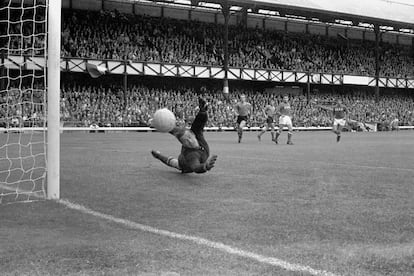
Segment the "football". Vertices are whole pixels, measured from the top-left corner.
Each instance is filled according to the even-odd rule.
[[[170,110],[166,108],[164,108],[157,110],[154,114],[151,123],[151,124],[155,129],[161,132],[168,132],[172,130],[176,125],[176,118],[174,114]]]

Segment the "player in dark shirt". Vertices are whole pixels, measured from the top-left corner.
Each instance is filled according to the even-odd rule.
[[[199,111],[192,124],[191,129],[187,129],[183,127],[176,127],[169,133],[176,137],[180,142],[182,144],[181,153],[178,158],[168,157],[163,155],[158,151],[152,150],[151,152],[154,157],[168,166],[178,169],[183,173],[189,173],[193,172],[198,173],[204,173],[210,170],[214,167],[217,157],[217,155],[208,156],[210,155],[209,147],[203,135],[204,127],[208,119],[207,110],[208,105],[205,100],[200,98],[199,101]]]
[[[275,133],[274,118],[273,118],[275,113],[276,107],[275,109],[275,104],[274,100],[271,100],[269,104],[264,108],[263,112],[266,117],[266,122],[261,131],[257,136],[259,141],[261,141],[261,137],[269,128],[271,131],[271,137],[273,142],[275,138]]]
[[[333,123],[332,130],[337,136],[336,141],[339,142],[341,138],[341,134],[342,130],[346,124],[347,121],[346,118],[348,111],[347,107],[346,106],[342,104],[342,100],[338,98],[336,105],[332,106],[334,107],[329,107],[321,105],[316,105],[319,107],[326,110],[332,111],[333,119]]]
[[[235,111],[237,116],[237,125],[238,143],[240,143],[242,139],[243,133],[243,129],[246,125],[249,117],[251,113],[251,108],[252,108],[251,104],[246,101],[246,97],[243,93],[240,97],[240,100],[235,107]]]

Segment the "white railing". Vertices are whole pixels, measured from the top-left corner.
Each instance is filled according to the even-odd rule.
[[[111,132],[155,132],[156,130],[150,127],[61,127],[59,132],[106,132],[110,133]],[[45,129],[41,127],[24,127],[20,128],[4,128],[3,132],[25,132],[40,131],[44,131]],[[293,130],[300,131],[329,131],[333,128],[329,127],[293,127]],[[235,131],[235,127],[206,127],[204,131]],[[259,127],[245,127],[244,130],[249,131],[258,131],[262,129]],[[399,130],[414,130],[414,126],[399,126]]]

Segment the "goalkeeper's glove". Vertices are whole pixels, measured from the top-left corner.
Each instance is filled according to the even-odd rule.
[[[214,155],[209,158],[207,160],[205,164],[206,171],[211,170],[214,166],[217,159],[217,155]]]

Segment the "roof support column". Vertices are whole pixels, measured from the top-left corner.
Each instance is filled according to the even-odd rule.
[[[229,95],[228,74],[228,63],[229,59],[228,42],[228,27],[229,23],[230,11],[227,0],[226,0],[221,4],[222,10],[221,8],[224,18],[224,31],[223,44],[224,58],[223,62],[224,74],[224,79],[223,92],[226,99]]]
[[[412,53],[413,58],[414,56],[414,36],[412,39],[411,45]]]
[[[377,24],[376,23],[374,27],[375,37],[375,97],[376,103],[379,99],[379,83],[380,65],[380,48],[379,50],[380,34],[379,25]]]
[[[310,101],[310,97],[311,85],[311,79],[312,75],[310,71],[310,68],[308,68],[307,77],[307,84],[306,93],[307,103],[311,102]]]

